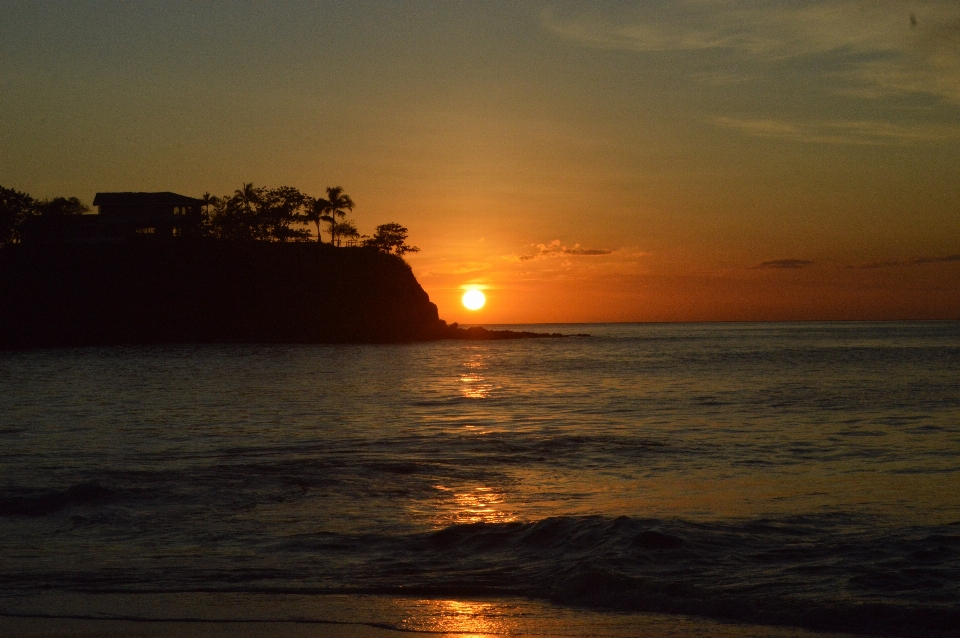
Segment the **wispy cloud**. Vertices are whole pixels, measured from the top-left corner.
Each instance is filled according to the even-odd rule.
[[[831,77],[863,97],[922,92],[960,104],[960,4],[953,0],[812,0],[786,3],[755,0],[733,3],[710,0],[655,0],[644,2],[625,2],[575,10],[549,9],[542,15],[545,28],[561,37],[592,47],[646,52],[699,52],[703,60],[734,62],[716,69],[718,81],[729,81],[731,69],[751,65],[775,65],[803,58],[807,68]],[[710,71],[699,75],[709,81]]]
[[[492,265],[488,262],[454,262],[435,265],[421,271],[418,275],[428,277],[435,276],[458,275],[473,274],[483,272],[489,270]]]
[[[532,254],[527,254],[519,256],[519,261],[526,261],[550,257],[563,256],[596,256],[612,254],[613,250],[592,248],[583,248],[579,243],[571,247],[564,246],[559,240],[555,240],[547,244],[538,244],[534,246],[537,250]]]
[[[873,262],[856,266],[856,268],[863,269],[871,269],[897,267],[928,264],[960,262],[960,254],[937,257],[920,257],[905,261],[897,260],[890,260],[877,262]]]
[[[797,142],[852,145],[898,145],[923,142],[947,141],[960,139],[960,126],[922,125],[901,125],[875,121],[863,121],[841,120],[807,123],[786,122],[773,119],[739,119],[727,117],[717,117],[712,120],[718,126],[737,130],[752,136],[792,140]]]
[[[941,257],[927,258],[918,258],[911,261],[910,264],[917,265],[922,264],[939,263],[956,262],[960,261],[960,254],[956,255],[953,255]]]
[[[752,267],[752,269],[800,269],[814,264],[814,261],[799,259],[781,259],[779,260],[765,261],[757,265]]]

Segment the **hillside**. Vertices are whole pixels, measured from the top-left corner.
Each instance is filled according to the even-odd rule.
[[[308,243],[236,243],[198,240],[159,242],[144,241],[113,245],[12,245],[0,250],[0,347],[212,342],[388,343],[456,337],[465,331],[447,327],[403,259],[371,249],[348,249]]]

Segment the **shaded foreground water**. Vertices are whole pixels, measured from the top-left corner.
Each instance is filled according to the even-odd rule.
[[[43,630],[44,616],[223,621],[299,621],[282,625],[284,632],[413,630],[564,635],[802,635],[795,628],[903,636],[956,635],[960,609],[960,322],[925,323],[536,326],[543,332],[590,332],[591,338],[500,342],[444,342],[398,346],[228,346],[87,349],[0,353],[0,611],[21,630]],[[191,624],[192,632],[238,632],[239,624]]]

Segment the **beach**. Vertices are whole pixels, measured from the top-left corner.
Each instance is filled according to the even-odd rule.
[[[330,636],[336,638],[378,638],[407,635],[448,636],[489,636],[598,637],[625,638],[635,636],[654,638],[711,637],[722,638],[849,638],[848,634],[812,632],[790,628],[726,623],[699,618],[649,614],[611,614],[582,609],[562,608],[526,600],[439,600],[363,596],[289,597],[236,596],[222,597],[201,594],[142,597],[104,596],[95,602],[95,615],[112,616],[113,621],[78,617],[91,615],[90,600],[77,600],[77,607],[65,609],[59,618],[0,616],[0,631],[5,635],[33,638],[114,637],[128,636],[149,638],[234,636],[242,638]],[[239,620],[245,616],[272,616],[271,622]],[[183,614],[196,618],[203,616],[202,620],[184,621]]]

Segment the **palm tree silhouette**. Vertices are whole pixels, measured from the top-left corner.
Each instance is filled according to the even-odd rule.
[[[302,217],[305,221],[315,223],[317,227],[317,242],[322,243],[320,223],[324,215],[324,206],[328,200],[309,198],[306,209]]]
[[[209,192],[205,192],[201,198],[202,205],[205,213],[209,214],[209,207],[217,203],[219,198],[212,196]]]
[[[354,203],[350,197],[344,193],[342,187],[335,187],[327,187],[327,198],[316,200],[311,220],[316,220],[318,231],[318,243],[320,239],[319,221],[324,221],[328,223],[331,234],[331,245],[337,245],[337,218],[344,218],[348,211],[353,211]]]
[[[259,196],[252,183],[244,183],[241,189],[235,190],[235,197],[239,199],[242,203],[246,212],[251,212],[251,205],[259,200]]]

